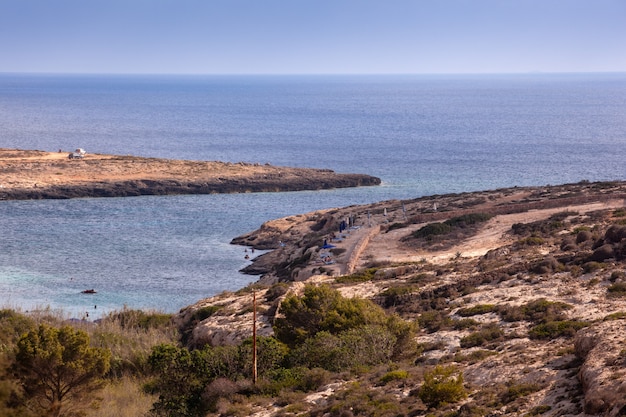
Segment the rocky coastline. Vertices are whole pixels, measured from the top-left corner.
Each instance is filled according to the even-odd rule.
[[[228,163],[224,162],[176,160],[130,156],[94,154],[87,153],[77,158],[69,158],[70,152],[49,152],[30,150],[0,149],[0,200],[51,199],[61,199],[85,197],[121,197],[149,195],[200,194],[297,191],[380,185],[380,179],[364,174],[344,174],[325,169],[282,167],[256,163]]]
[[[257,300],[258,335],[272,336],[274,322],[281,317],[281,300],[291,294],[302,294],[307,285],[329,285],[347,297],[366,298],[419,327],[416,338],[418,349],[413,361],[400,367],[419,381],[424,370],[437,366],[452,367],[463,375],[468,398],[435,411],[420,404],[413,394],[419,384],[406,379],[395,385],[373,384],[368,389],[414,406],[416,415],[518,416],[527,415],[574,416],[626,416],[626,341],[623,337],[626,321],[626,181],[596,182],[581,181],[575,184],[535,187],[515,187],[488,191],[423,197],[408,201],[391,201],[319,211],[266,222],[257,230],[234,239],[233,243],[261,249],[274,249],[256,259],[246,272],[263,274],[262,278],[248,288],[208,298],[184,309],[176,316],[180,327],[188,332],[192,344],[233,345],[248,337],[253,297]],[[322,390],[310,395],[311,403],[331,407],[334,392],[345,386],[340,383],[328,393]],[[368,384],[367,377],[354,376],[341,383]],[[210,317],[193,321],[202,311],[214,311]],[[338,227],[345,220],[348,228]],[[281,415],[267,411],[264,415]]]

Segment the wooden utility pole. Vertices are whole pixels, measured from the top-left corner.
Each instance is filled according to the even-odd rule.
[[[252,367],[252,374],[253,382],[256,386],[257,380],[257,348],[256,344],[257,340],[256,333],[256,290],[254,290],[253,293],[253,347],[252,358],[253,362]]]

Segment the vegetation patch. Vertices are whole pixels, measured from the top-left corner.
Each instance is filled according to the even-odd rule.
[[[470,334],[460,339],[460,346],[463,348],[468,348],[482,346],[486,344],[500,339],[504,336],[504,332],[495,324],[491,324],[478,331]]]
[[[620,283],[615,283],[607,287],[607,292],[610,297],[626,297],[626,282],[618,282]]]
[[[386,384],[392,381],[403,380],[408,378],[408,372],[405,370],[394,370],[388,372],[384,375],[381,377],[380,381],[382,384]]]
[[[362,270],[361,270],[349,275],[340,276],[336,278],[336,282],[341,283],[354,283],[365,282],[373,280],[375,276],[376,272],[379,268],[367,268]]]
[[[463,228],[487,221],[493,216],[487,213],[472,213],[451,218],[441,223],[431,223],[419,229],[412,234],[413,237],[418,238],[431,239],[435,236],[448,234],[455,229]]]
[[[566,321],[552,321],[540,324],[530,329],[529,336],[532,339],[536,339],[551,340],[560,337],[573,337],[579,329],[589,326],[589,323],[585,322],[564,320]]]
[[[456,362],[468,362],[471,364],[482,361],[484,359],[491,356],[497,355],[497,353],[491,350],[477,349],[479,350],[474,350],[466,354],[458,352],[454,355],[453,360]]]
[[[535,323],[542,323],[563,320],[564,316],[563,312],[574,307],[566,303],[551,301],[544,298],[540,298],[529,302],[520,306],[505,306],[499,307],[498,311],[502,319],[507,322],[528,321]]]
[[[505,405],[512,402],[519,398],[524,397],[535,392],[539,391],[544,388],[542,385],[535,383],[514,383],[509,385],[505,391],[500,395],[500,399]]]
[[[496,311],[496,306],[492,304],[479,304],[472,307],[462,308],[457,311],[457,314],[462,317],[468,317],[490,313]]]
[[[457,371],[455,367],[449,366],[436,366],[433,370],[429,371],[424,374],[424,382],[419,390],[418,396],[427,406],[435,408],[447,403],[454,403],[466,398],[467,394],[463,385],[463,374]]]

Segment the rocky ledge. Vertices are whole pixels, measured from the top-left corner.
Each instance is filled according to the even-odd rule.
[[[68,152],[52,152],[6,149],[0,149],[0,199],[8,200],[39,199],[61,199],[83,197],[117,197],[149,195],[198,194],[297,191],[379,185],[381,179],[363,174],[344,174],[325,169],[281,167],[255,163],[230,163],[211,161],[194,161],[97,154],[86,154],[76,158],[69,158]]]

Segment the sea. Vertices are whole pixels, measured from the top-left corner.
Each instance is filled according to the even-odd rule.
[[[229,244],[232,238],[259,228],[266,220],[327,208],[414,198],[427,195],[467,192],[517,186],[531,186],[589,181],[626,180],[626,73],[583,74],[304,76],[50,75],[52,74],[0,74],[0,147],[68,152],[80,147],[89,152],[180,159],[259,163],[286,166],[325,168],[344,173],[364,173],[382,178],[381,186],[319,191],[27,201],[0,201],[0,308],[14,308],[22,311],[49,310],[71,317],[91,320],[124,308],[173,313],[206,297],[242,288],[259,278],[238,272],[248,264],[243,247]],[[81,293],[94,288],[95,294]]]

